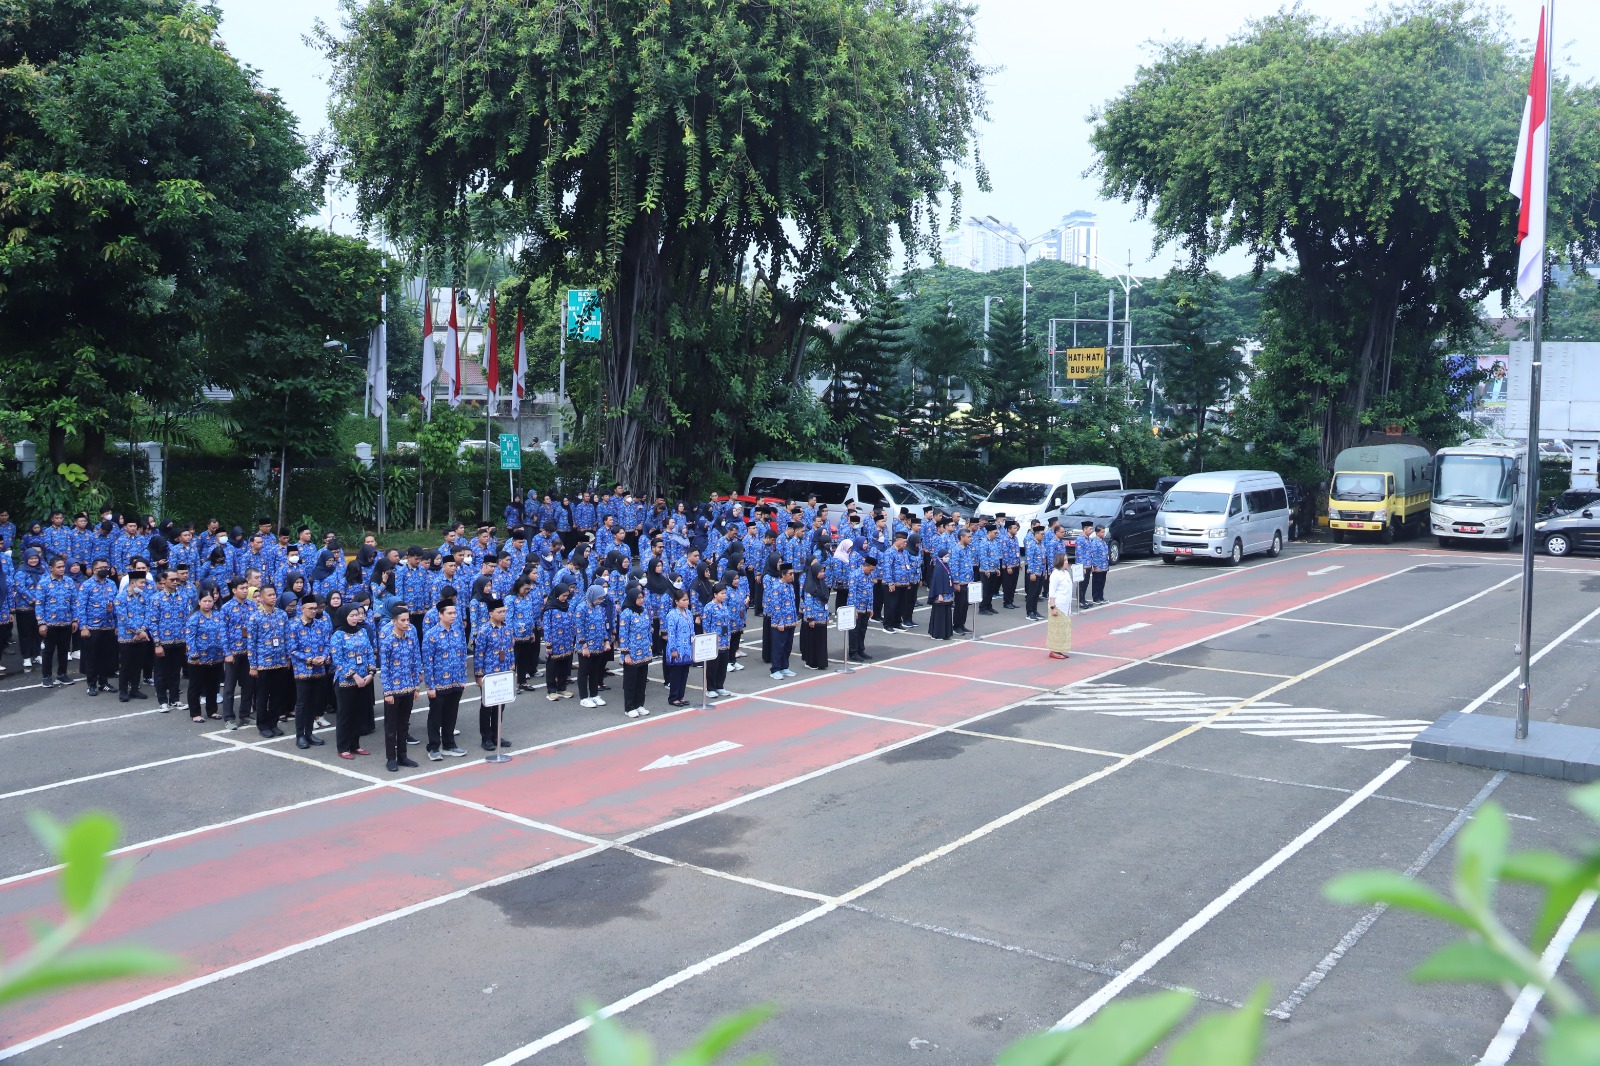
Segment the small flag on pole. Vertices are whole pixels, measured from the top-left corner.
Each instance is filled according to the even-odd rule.
[[[451,408],[459,407],[461,401],[461,384],[460,341],[457,314],[457,291],[452,288],[444,357],[445,371],[448,387],[448,401]]]
[[[487,404],[488,411],[492,416],[496,406],[499,381],[499,356],[497,322],[497,308],[496,295],[492,290],[488,314],[488,334],[485,369]]]
[[[424,305],[424,311],[422,327],[422,366],[420,387],[425,409],[425,417],[431,417],[431,408],[438,372],[437,360],[432,313],[432,294],[425,276],[422,287],[422,301]]]
[[[1524,300],[1530,300],[1542,288],[1546,229],[1546,175],[1548,160],[1549,57],[1546,38],[1546,10],[1542,6],[1528,97],[1525,103],[1516,157],[1509,190],[1520,202],[1518,225],[1519,255],[1517,273],[1517,291]]]
[[[525,395],[527,363],[526,343],[524,333],[523,313],[519,307],[516,319],[514,351],[513,384],[511,395],[511,412],[513,418],[520,418],[520,406]]]
[[[382,418],[386,404],[387,393],[386,312],[386,294],[380,297],[380,320],[371,332],[369,339],[369,359],[367,375],[370,392],[370,405],[368,413],[371,417]]]

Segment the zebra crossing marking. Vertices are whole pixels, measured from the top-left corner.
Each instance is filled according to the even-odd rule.
[[[1269,701],[1257,701],[1239,712],[1204,726],[1208,729],[1229,730],[1255,736],[1274,737],[1312,744],[1335,744],[1358,750],[1375,751],[1409,749],[1411,740],[1432,722],[1420,719],[1396,719],[1370,713],[1295,706]],[[1120,685],[1106,682],[1081,684],[1040,696],[1031,703],[1090,711],[1109,716],[1175,724],[1191,724],[1204,721],[1220,710],[1238,703],[1243,697],[1210,696],[1190,691]]]

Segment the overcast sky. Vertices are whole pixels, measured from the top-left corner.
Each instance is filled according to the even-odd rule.
[[[977,0],[978,55],[985,65],[1003,67],[989,83],[991,120],[979,132],[982,153],[992,176],[993,192],[977,193],[968,180],[967,213],[1010,220],[1028,237],[1052,227],[1067,211],[1083,208],[1099,214],[1102,255],[1124,263],[1131,252],[1136,275],[1162,273],[1175,257],[1171,247],[1156,253],[1148,224],[1135,220],[1130,206],[1098,199],[1096,181],[1082,176],[1093,160],[1087,139],[1089,112],[1132,80],[1151,52],[1147,42],[1179,39],[1221,42],[1247,23],[1285,6],[1276,0],[1125,0],[1102,4],[1066,3],[1061,0]],[[326,125],[326,63],[302,39],[317,19],[337,21],[337,0],[219,0],[223,15],[222,35],[233,53],[258,70],[300,118],[303,134],[309,138]],[[1566,0],[1557,9],[1557,60],[1561,72],[1584,82],[1600,76],[1600,1]],[[1302,0],[1302,8],[1335,21],[1361,19],[1368,6],[1348,0]],[[1537,30],[1538,0],[1518,0],[1505,6],[1514,34],[1529,41]],[[1215,264],[1229,274],[1249,269],[1248,258],[1235,253]],[[1506,104],[1520,111],[1520,100]],[[351,228],[343,218],[337,228]]]

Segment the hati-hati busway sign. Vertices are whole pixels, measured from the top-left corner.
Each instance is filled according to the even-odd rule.
[[[521,470],[521,451],[519,435],[510,433],[501,433],[498,439],[500,466],[501,470]]]
[[[1101,376],[1105,372],[1107,361],[1107,349],[1102,347],[1094,348],[1070,348],[1063,350],[1066,360],[1066,376],[1070,379],[1083,379]]]
[[[598,342],[601,338],[601,311],[597,289],[573,289],[567,291],[566,334],[572,339],[588,342]]]

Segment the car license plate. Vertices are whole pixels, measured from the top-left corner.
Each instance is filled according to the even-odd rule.
[[[1481,534],[1484,527],[1476,525],[1459,525],[1456,527],[1458,532]]]
[[[1193,555],[1193,549],[1188,547],[1181,547],[1181,546],[1174,549],[1176,555]]]

